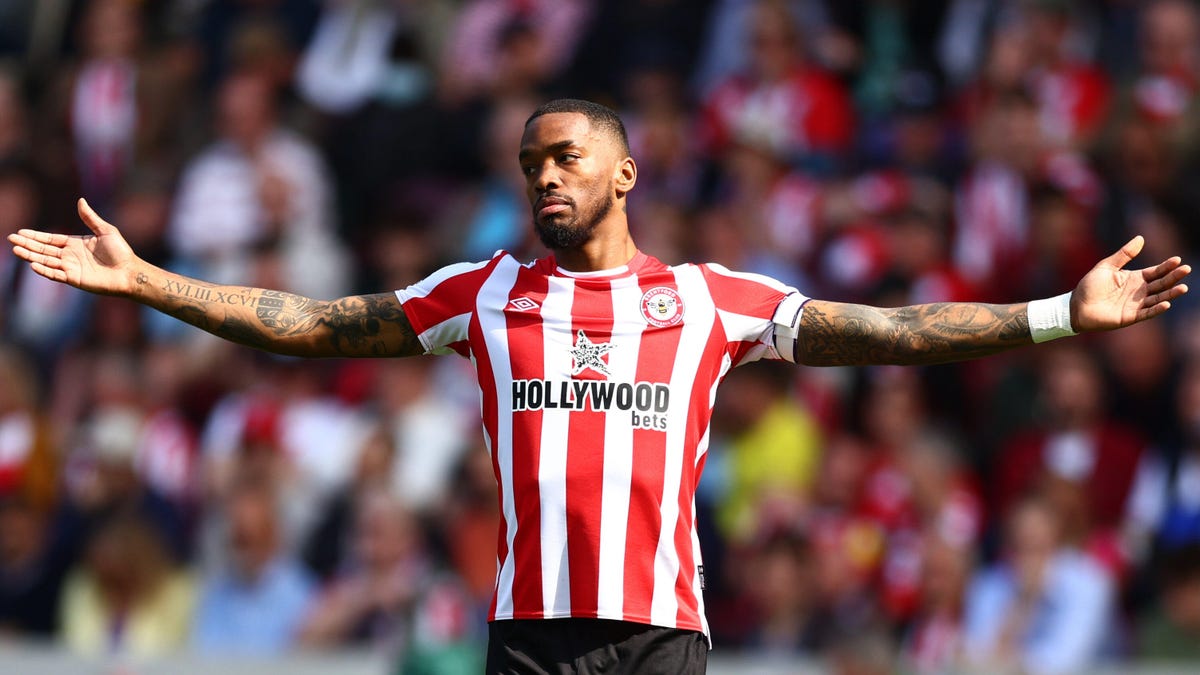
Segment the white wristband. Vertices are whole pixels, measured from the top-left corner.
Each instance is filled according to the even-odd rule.
[[[1027,304],[1027,317],[1033,342],[1040,343],[1076,334],[1071,325],[1070,312],[1071,292],[1051,298],[1031,301]]]

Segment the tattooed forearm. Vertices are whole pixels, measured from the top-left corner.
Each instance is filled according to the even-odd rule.
[[[419,353],[421,349],[414,333],[394,294],[382,294],[348,297],[333,301],[317,301],[288,293],[264,290],[257,304],[256,316],[263,326],[278,337],[290,337],[311,334],[322,334],[334,355],[349,356],[382,356],[395,354],[397,348],[403,353]]]
[[[977,303],[941,303],[894,308],[880,308],[851,304],[811,301],[804,308],[796,351],[797,361],[812,366],[888,364],[910,365],[942,363],[980,357],[1031,343],[1025,304],[997,305]]]
[[[424,351],[393,293],[350,297],[329,301],[320,301],[285,292],[254,288],[218,285],[165,273],[161,279],[137,277],[137,285],[145,290],[142,301],[179,319],[219,336],[244,345],[279,353],[303,356],[399,356],[419,354]]]

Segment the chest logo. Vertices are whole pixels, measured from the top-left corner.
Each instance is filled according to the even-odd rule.
[[[646,292],[641,299],[641,311],[644,318],[650,325],[660,328],[672,327],[681,323],[684,317],[684,304],[679,294],[673,289],[666,287],[654,287]]]
[[[514,299],[507,305],[514,310],[523,312],[527,312],[538,308],[538,303],[530,298],[522,296]]]
[[[574,347],[570,351],[573,361],[572,375],[578,375],[589,368],[607,377],[611,375],[607,363],[602,359],[613,347],[613,343],[593,343],[582,330],[578,330],[577,337]]]

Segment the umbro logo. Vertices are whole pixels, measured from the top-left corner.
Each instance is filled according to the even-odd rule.
[[[527,297],[519,297],[513,299],[508,305],[508,307],[515,310],[524,312],[533,310],[539,308],[539,303]]]

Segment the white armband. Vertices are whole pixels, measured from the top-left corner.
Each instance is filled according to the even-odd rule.
[[[799,331],[799,327],[804,305],[808,298],[799,293],[791,293],[780,302],[773,317],[774,329],[774,345],[776,350],[782,358],[793,363],[795,359],[795,346]]]
[[[1027,318],[1033,342],[1039,343],[1077,334],[1071,324],[1070,302],[1072,294],[1069,292],[1052,298],[1030,301],[1027,305]]]

